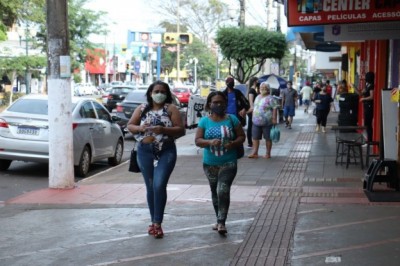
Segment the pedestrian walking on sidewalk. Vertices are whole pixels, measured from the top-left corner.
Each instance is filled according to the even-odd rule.
[[[259,87],[258,78],[256,77],[252,77],[249,82],[248,96],[248,100],[250,105],[250,109],[247,112],[248,121],[247,126],[247,134],[248,148],[252,148],[253,147],[252,134],[252,121],[254,105],[254,101],[257,96],[259,93]]]
[[[319,132],[320,130],[324,133],[326,132],[326,128],[327,118],[330,111],[333,100],[331,96],[331,95],[326,92],[326,88],[324,85],[321,89],[321,90],[322,91],[315,95],[314,101],[316,104],[316,121],[317,125],[316,128],[316,132]]]
[[[209,93],[206,101],[205,110],[210,111],[210,115],[201,118],[198,125],[195,137],[195,145],[204,149],[203,156],[203,167],[205,174],[208,179],[211,191],[213,207],[216,215],[217,223],[213,226],[213,230],[217,230],[221,234],[226,234],[227,230],[225,225],[230,204],[230,189],[237,172],[237,154],[236,149],[242,145],[245,140],[245,135],[240,122],[235,115],[227,114],[227,108],[228,100],[223,92],[218,91]]]
[[[310,81],[306,81],[305,86],[301,89],[300,94],[302,96],[303,102],[305,106],[304,111],[306,113],[308,113],[308,110],[311,103],[311,96],[313,92],[313,90],[310,85],[311,85]]]
[[[263,136],[266,142],[266,155],[263,157],[267,159],[271,158],[272,140],[271,142],[270,133],[272,126],[277,124],[277,109],[279,105],[276,99],[271,95],[270,96],[271,89],[268,83],[264,82],[260,85],[260,93],[255,100],[254,104],[252,133],[253,139],[253,148],[252,152],[247,158],[258,158],[258,153],[260,142]]]
[[[297,108],[297,104],[298,96],[297,92],[292,86],[292,81],[288,81],[287,84],[287,89],[284,90],[282,94],[282,106],[284,111],[284,115],[286,122],[286,127],[289,129],[293,128],[291,127],[293,120],[294,115],[295,117],[295,109]]]
[[[234,115],[238,118],[241,123],[242,127],[246,126],[246,113],[248,109],[249,111],[250,106],[248,101],[247,99],[240,90],[235,88],[235,81],[233,77],[230,76],[226,78],[226,88],[223,92],[228,100],[227,109],[227,113],[230,114]]]
[[[175,142],[175,138],[185,135],[185,131],[178,108],[172,103],[173,99],[169,85],[161,81],[157,81],[150,85],[146,93],[147,103],[137,107],[134,112],[128,123],[128,129],[133,134],[137,144],[137,161],[145,182],[147,194],[147,201],[151,218],[151,224],[148,228],[148,233],[156,238],[162,238],[164,234],[161,225],[163,221],[164,212],[167,200],[167,184],[176,162],[177,156],[177,152]]]

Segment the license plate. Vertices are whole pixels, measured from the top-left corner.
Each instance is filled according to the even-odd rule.
[[[31,127],[18,127],[17,132],[17,134],[28,135],[32,135],[36,136],[40,134],[39,133],[40,129]]]

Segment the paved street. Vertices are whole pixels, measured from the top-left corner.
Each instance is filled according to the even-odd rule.
[[[161,241],[146,234],[149,216],[145,201],[145,191],[141,175],[128,172],[126,163],[79,182],[75,189],[65,191],[50,189],[37,190],[6,201],[0,211],[0,265],[323,265],[336,262],[340,265],[398,265],[398,250],[400,246],[400,230],[394,225],[400,220],[399,202],[371,203],[363,192],[361,181],[365,170],[361,170],[360,165],[335,165],[335,135],[333,131],[323,134],[314,132],[314,117],[298,111],[292,130],[281,127],[281,141],[273,147],[271,160],[242,158],[239,163],[239,171],[232,188],[231,205],[227,223],[228,235],[223,237],[211,230],[211,225],[215,222],[208,185],[201,166],[201,152],[193,144],[193,130],[177,141],[179,157],[168,187],[168,200],[164,222],[165,236]],[[334,125],[336,113],[330,116],[329,123]]]

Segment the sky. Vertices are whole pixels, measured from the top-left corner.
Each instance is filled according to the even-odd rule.
[[[110,33],[107,37],[103,36],[92,36],[90,39],[94,42],[100,43],[105,42],[111,43],[115,41],[115,43],[126,43],[127,39],[127,33],[129,29],[145,29],[157,27],[162,18],[157,16],[153,9],[147,4],[152,0],[89,0],[85,7],[92,10],[104,11],[108,12],[107,20],[109,20],[110,27]],[[266,10],[264,1],[256,0],[246,0],[246,8],[249,12],[246,12],[246,25],[263,25],[265,22]],[[233,14],[239,15],[239,0],[222,0],[226,3],[229,4],[232,10]]]

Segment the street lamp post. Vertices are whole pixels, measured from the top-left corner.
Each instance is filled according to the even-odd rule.
[[[22,39],[22,34],[19,34],[20,42],[20,46],[21,44],[21,42],[24,41],[25,43],[25,54],[27,59],[28,59],[29,53],[29,41],[33,41],[32,40],[30,37],[30,32],[28,28],[26,28],[23,33],[25,38],[26,39]],[[28,94],[30,93],[29,74],[29,67],[27,62],[26,61],[25,77],[25,81],[26,89],[25,87],[26,94]]]
[[[197,88],[197,66],[198,60],[197,58],[193,58],[188,61],[192,64],[193,62],[194,66],[194,84]]]

